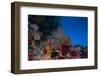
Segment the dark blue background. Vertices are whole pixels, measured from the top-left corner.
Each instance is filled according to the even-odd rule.
[[[73,45],[78,45],[79,44],[83,46],[87,46],[88,44],[88,18],[86,17],[69,17],[65,16],[67,17],[64,16],[62,17],[61,18],[61,22],[60,22],[63,28],[63,30],[64,34],[70,37],[72,44]]]

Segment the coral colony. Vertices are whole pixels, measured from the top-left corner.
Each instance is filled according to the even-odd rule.
[[[61,17],[59,16],[42,16],[32,15],[28,15],[28,59],[29,61],[36,60],[50,60],[54,59],[52,60],[61,59],[74,59],[81,58],[85,58],[89,57],[87,55],[88,51],[87,53],[87,46],[83,47],[85,46],[80,45],[76,44],[78,45],[73,45],[71,42],[70,36],[69,38],[68,36],[64,34],[62,24],[61,26],[60,20],[61,22]]]

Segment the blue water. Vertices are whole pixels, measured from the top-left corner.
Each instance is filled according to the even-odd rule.
[[[72,44],[72,45],[76,45],[79,44],[83,46],[87,46],[88,44],[88,18],[86,17],[72,17],[68,16],[70,17],[66,16],[67,17],[63,16],[65,17],[62,16],[61,18],[61,22],[60,22],[62,26],[64,34],[70,37]]]

